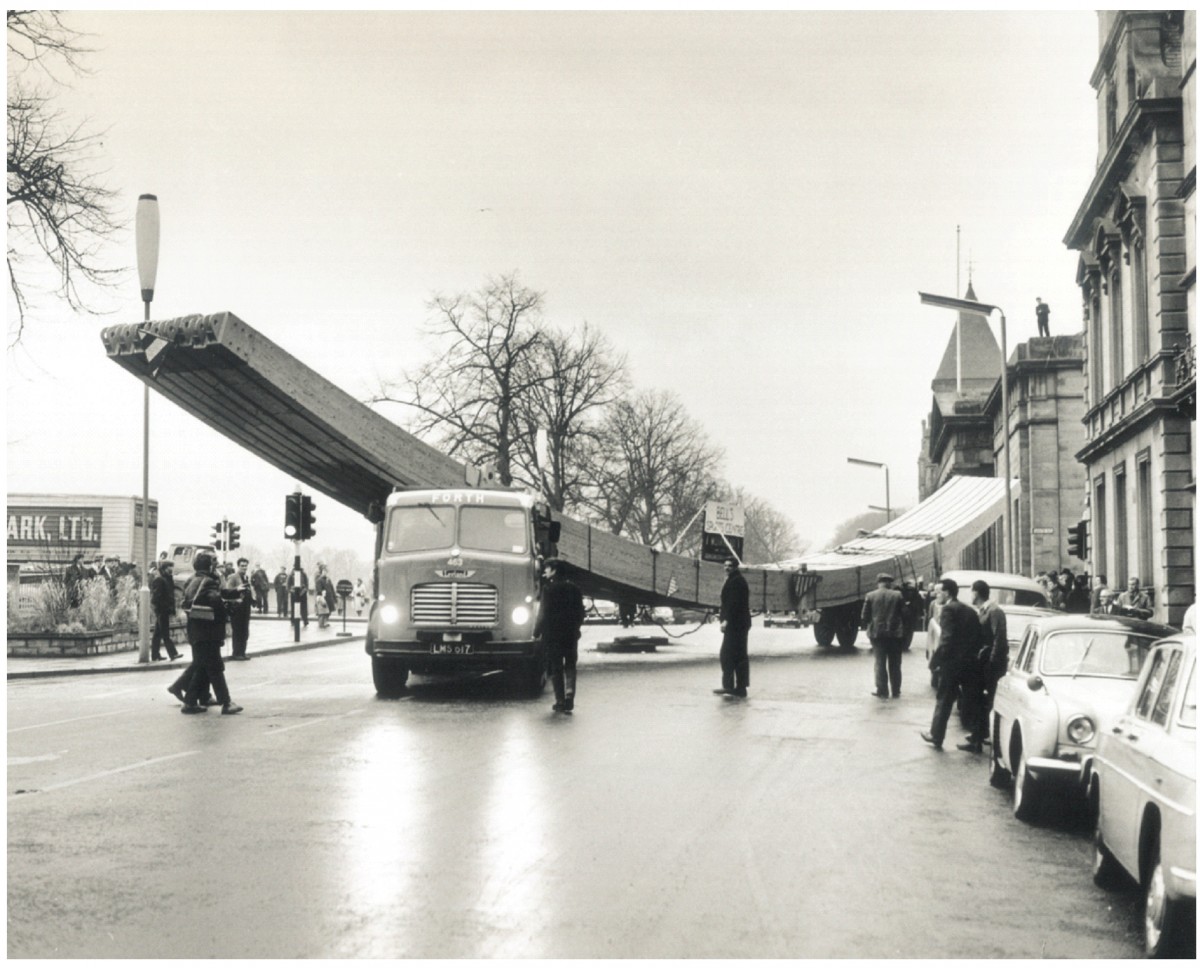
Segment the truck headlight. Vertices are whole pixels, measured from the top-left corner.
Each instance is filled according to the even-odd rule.
[[[1081,745],[1089,742],[1095,737],[1095,726],[1091,719],[1086,716],[1077,716],[1070,720],[1067,726],[1067,735],[1074,744]]]
[[[398,607],[392,604],[387,604],[382,607],[379,613],[381,622],[385,624],[394,624],[398,622],[400,618],[400,611]]]
[[[511,617],[514,624],[521,625],[525,624],[529,621],[531,613],[529,608],[524,605],[519,605],[513,609]]]

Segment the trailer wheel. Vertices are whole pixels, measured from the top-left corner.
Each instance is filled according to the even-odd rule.
[[[857,624],[852,621],[846,620],[837,629],[837,637],[839,644],[842,648],[853,648],[859,631]]]
[[[377,655],[372,655],[372,671],[375,688],[378,695],[384,698],[395,698],[405,693],[409,672],[408,667],[393,660]]]
[[[835,629],[833,625],[823,618],[813,625],[814,634],[818,645],[824,647],[832,646],[835,636]]]

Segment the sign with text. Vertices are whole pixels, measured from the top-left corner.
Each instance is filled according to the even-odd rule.
[[[745,524],[744,506],[737,504],[709,501],[706,505],[705,511],[701,552],[701,559],[707,561],[723,561],[730,556],[731,550],[741,560],[743,555]]]
[[[10,548],[17,547],[42,549],[64,545],[79,551],[101,547],[103,509],[98,507],[60,508],[8,507],[7,542]]]

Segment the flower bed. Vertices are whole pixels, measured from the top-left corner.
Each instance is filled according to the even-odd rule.
[[[25,632],[9,631],[7,637],[7,655],[12,656],[30,657],[39,656],[62,657],[88,656],[127,651],[136,651],[139,647],[139,634],[136,626],[122,629],[110,629],[87,632],[63,632],[53,631]],[[170,636],[177,647],[186,645],[185,621],[172,624]]]

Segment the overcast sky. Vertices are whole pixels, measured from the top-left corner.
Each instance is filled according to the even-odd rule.
[[[725,453],[724,475],[792,517],[800,535],[820,545],[839,522],[884,501],[882,474],[845,463],[848,455],[889,464],[893,507],[915,504],[922,420],[930,409],[930,384],[953,328],[954,314],[918,305],[917,289],[955,293],[957,224],[962,226],[962,283],[971,258],[976,295],[1007,310],[1010,347],[1036,334],[1035,296],[1050,303],[1052,334],[1082,329],[1074,256],[1061,241],[1096,169],[1096,101],[1088,82],[1099,51],[1095,13],[300,13],[76,13],[65,15],[95,49],[60,107],[104,132],[100,165],[131,227],[103,255],[108,265],[134,265],[132,219],[139,193],[160,197],[161,250],[153,319],[229,310],[358,398],[429,356],[422,334],[430,294],[475,289],[490,276],[516,270],[525,284],[546,293],[547,320],[566,328],[589,322],[628,355],[635,386],[672,389]],[[135,272],[116,294],[98,297],[111,316],[75,316],[47,295],[32,308],[21,348],[7,355],[8,492],[142,494],[142,384],[105,357],[100,328],[143,318]],[[282,544],[283,498],[295,481],[152,393],[150,496],[160,502],[160,542],[205,539],[222,514],[242,524],[242,543],[268,549]],[[360,516],[318,497],[316,544],[371,550],[371,529]]]

